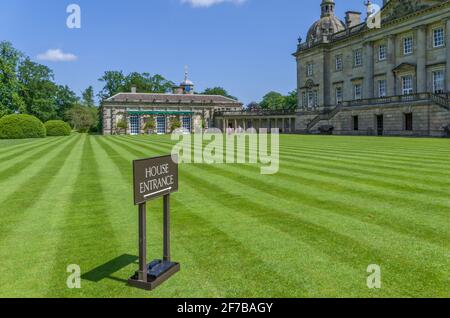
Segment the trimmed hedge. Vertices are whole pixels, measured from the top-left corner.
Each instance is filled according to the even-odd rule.
[[[45,127],[47,132],[47,136],[68,136],[70,135],[72,130],[69,124],[63,121],[59,120],[50,120],[45,123]]]
[[[12,115],[8,115],[0,118],[0,139],[15,139],[38,138],[46,138],[46,129],[43,123],[37,118],[33,116],[24,114],[14,114]]]

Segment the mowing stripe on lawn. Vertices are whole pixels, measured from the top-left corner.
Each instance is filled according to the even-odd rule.
[[[309,157],[313,159],[327,160],[341,162],[357,162],[358,165],[363,165],[376,166],[381,168],[385,168],[389,170],[402,170],[411,172],[413,170],[419,172],[433,173],[438,176],[450,175],[444,171],[443,174],[437,174],[436,172],[440,170],[444,166],[434,167],[433,169],[425,168],[423,164],[417,165],[413,165],[409,163],[400,163],[398,159],[384,160],[375,160],[369,156],[367,157],[361,156],[357,157],[357,156],[334,155],[326,154],[318,150],[314,152],[312,151],[306,151],[302,149],[298,149],[295,155],[301,155],[303,159]],[[289,156],[288,153],[283,152],[280,156],[287,158],[291,158],[296,159],[294,155]],[[384,163],[386,164],[379,164]]]
[[[227,184],[233,182],[234,179],[231,179],[226,182],[225,181],[223,182],[218,183],[220,184]],[[210,185],[205,187],[205,191],[209,188],[210,190],[213,186],[211,183]],[[202,181],[199,178],[196,183],[196,186],[198,186],[198,183]],[[241,197],[239,200],[239,201],[241,204],[243,199]],[[423,273],[426,275],[430,275],[430,273]],[[397,270],[401,270],[401,268],[397,268]],[[197,166],[195,167],[200,167],[198,166]],[[414,266],[413,269],[415,269]],[[254,201],[253,204],[255,203]],[[201,173],[200,175],[202,175]]]
[[[55,175],[51,182],[45,188],[45,192],[23,213],[24,215],[0,245],[0,259],[2,259],[2,270],[13,275],[1,275],[0,280],[0,296],[17,297],[41,297],[45,295],[49,286],[48,281],[53,262],[56,258],[56,247],[59,239],[63,234],[61,224],[64,219],[64,211],[67,207],[67,202],[71,193],[74,189],[73,185],[77,174],[81,156],[81,146],[85,137],[77,138],[77,143],[69,150],[70,154],[62,167]],[[16,266],[20,263],[33,264],[29,266]]]
[[[334,215],[324,208],[315,208],[302,205],[296,205],[293,210],[291,205],[280,197],[266,198],[253,189],[252,193],[260,199],[239,196],[239,200],[228,200],[221,203],[237,211],[243,205],[251,207],[251,209],[241,209],[242,213],[256,217],[260,221],[272,225],[277,225],[279,230],[283,230],[297,238],[309,242],[337,259],[350,265],[359,263],[368,265],[372,263],[382,264],[389,268],[389,272],[393,275],[390,282],[394,282],[398,274],[411,275],[416,279],[420,276],[429,289],[433,288],[441,293],[446,291],[445,273],[438,274],[429,269],[431,265],[423,267],[412,260],[410,256],[405,258],[406,251],[399,256],[397,247],[391,247],[383,244],[384,236],[381,239],[367,239],[367,231],[374,231],[373,227],[364,226],[359,222]],[[195,186],[204,191],[213,187],[223,189],[223,191],[233,191],[233,189],[240,189],[237,182],[231,177],[224,180],[216,175],[216,179],[214,183],[209,182],[201,178],[190,174],[190,179],[195,180]],[[316,242],[317,238],[329,242],[337,243],[331,247]],[[398,281],[398,288],[408,288],[408,282]],[[340,223],[349,223],[345,229],[335,227]],[[444,250],[435,249],[430,251],[430,255],[436,252],[443,253]],[[266,208],[276,199],[277,205]],[[239,195],[240,191],[236,190],[234,195]],[[299,210],[303,211],[301,215],[297,214]],[[383,235],[387,235],[389,232],[383,231]],[[355,231],[348,231],[354,226]],[[443,263],[433,266],[438,268]],[[283,209],[277,208],[277,206],[285,208]],[[285,222],[289,219],[293,222]],[[347,253],[351,250],[352,254]]]
[[[52,270],[53,274],[49,281],[51,285],[47,295],[51,297],[63,293],[70,296],[78,296],[79,291],[68,289],[66,285],[67,274],[66,269],[69,264],[78,264],[83,272],[98,265],[95,261],[102,259],[107,262],[119,255],[114,231],[109,218],[109,214],[106,204],[105,194],[101,184],[97,159],[95,158],[90,137],[87,137],[82,150],[80,170],[74,185],[74,190],[69,201],[68,209],[64,211],[64,234],[59,240],[57,245],[56,260]],[[102,284],[98,284],[94,286],[87,285],[86,289],[91,286],[99,291],[107,291],[109,287]]]
[[[254,289],[261,289],[264,285],[268,284],[272,286],[276,286],[276,281],[283,285],[289,284],[289,281],[280,276],[276,273],[260,259],[252,253],[241,243],[233,239],[225,233],[221,232],[217,227],[211,224],[201,217],[197,216],[193,223],[190,227],[188,232],[184,231],[186,235],[192,233],[193,228],[195,233],[205,231],[214,237],[214,244],[221,250],[231,246],[233,247],[232,251],[235,253],[230,257],[239,263],[234,266],[243,270],[249,265],[245,265],[249,262],[255,264],[261,264],[261,270],[269,275],[263,279],[260,279],[254,271],[244,273],[246,274],[235,273],[233,277],[228,278],[229,282],[235,280],[235,284],[244,279],[247,279],[248,292],[250,292]],[[208,260],[208,263],[203,265],[204,267],[213,269],[217,267],[219,259],[215,258],[205,258],[202,249],[193,248],[189,251],[195,255],[198,254],[197,260]],[[121,146],[131,153],[137,156],[144,156],[147,154],[141,150],[123,144],[116,139],[112,140]],[[177,199],[173,199],[175,205],[184,205]],[[187,217],[192,220],[195,217],[192,213]],[[239,255],[246,255],[246,258],[239,258]],[[184,206],[184,210],[188,209],[188,207]],[[206,265],[211,263],[215,265]],[[185,228],[181,227],[181,231]],[[285,298],[288,294],[284,294]],[[184,247],[189,248],[189,246]],[[211,276],[216,277],[216,275]],[[264,284],[260,286],[259,284]]]
[[[2,219],[0,235],[1,242],[20,220],[28,208],[32,206],[34,202],[40,198],[48,185],[59,171],[65,162],[73,146],[76,142],[78,138],[70,138],[67,142],[55,149],[45,156],[41,158],[45,164],[35,170],[33,165],[23,170],[22,174],[26,171],[31,170],[29,175],[25,175],[17,185],[13,191],[8,193],[4,196],[0,196],[0,205],[2,208],[0,215]]]
[[[50,142],[52,138],[38,138],[40,139],[36,139],[14,140],[0,140],[0,153],[1,155],[5,154],[9,154],[9,152],[21,149],[26,149],[28,146],[33,145],[37,145],[45,143]]]
[[[244,188],[255,188],[270,195],[281,196],[293,204],[307,205],[312,208],[317,206],[330,207],[330,211],[349,217],[355,218],[362,222],[385,227],[399,234],[404,234],[440,245],[444,242],[450,240],[447,226],[443,222],[441,228],[431,227],[421,224],[424,214],[417,211],[416,216],[419,220],[411,219],[410,210],[403,211],[393,204],[380,206],[374,202],[374,207],[367,204],[367,197],[370,193],[359,194],[352,192],[351,187],[347,193],[340,187],[331,188],[332,182],[327,181],[323,182],[311,179],[304,188],[299,188],[302,178],[294,172],[290,174],[277,174],[276,178],[260,176],[255,167],[242,165],[215,166],[199,165],[196,167],[208,172],[228,178],[236,174],[241,176],[234,181],[241,183]],[[392,209],[396,209],[401,214],[392,215]],[[428,224],[436,224],[436,217],[433,221]],[[410,203],[407,208],[415,208]],[[440,221],[445,222],[445,218],[439,218]]]
[[[7,160],[1,162],[0,171],[0,181],[4,182],[17,174],[22,170],[28,167],[32,161],[45,155],[49,151],[47,150],[55,148],[59,145],[67,141],[67,139],[59,139],[61,140],[51,142],[50,144],[42,145],[36,149],[26,153],[26,155],[22,155],[18,157],[16,156],[8,162]]]
[[[45,142],[39,142],[27,144],[22,148],[15,151],[0,151],[0,163],[3,163],[2,164],[8,160],[9,160],[20,157],[24,154],[25,154],[31,151],[42,147],[46,145],[52,144],[58,139],[64,139],[64,137],[54,137],[56,138],[51,138],[45,139]]]
[[[202,186],[198,186],[202,184],[204,178],[200,179],[199,177],[198,179],[196,179],[194,183],[196,188],[200,190],[200,192],[207,193],[211,191],[213,189],[215,189],[215,193],[222,192],[218,190],[219,186],[214,186],[214,184],[207,184],[209,185],[204,187]],[[236,205],[233,205],[229,208],[235,211],[239,211],[238,207],[243,207],[241,206],[248,207],[247,210],[254,210],[253,204],[252,202],[249,206],[244,198],[240,197],[239,198],[239,202],[235,201],[234,199]],[[223,209],[223,205],[227,206],[226,205],[222,200],[218,199],[220,204],[222,205],[222,209]],[[191,179],[196,178],[194,175],[189,175],[187,179]],[[353,277],[355,273],[351,273],[353,274],[348,277]],[[145,146],[154,148],[152,147],[154,146],[145,145]],[[251,192],[252,189],[248,189],[248,192]],[[193,170],[195,166],[190,166]],[[201,177],[206,176],[203,174],[199,174],[203,176]],[[184,175],[188,172],[184,171]],[[216,200],[213,198],[211,198],[211,200]],[[212,197],[217,197],[217,195],[216,195]],[[270,226],[272,225],[268,224],[266,225]],[[362,283],[365,280],[361,280]],[[197,164],[195,167],[198,167]],[[261,214],[264,215],[264,213]],[[235,190],[230,190],[233,191]]]
[[[180,281],[181,286],[188,286],[192,281],[196,281],[204,287],[202,290],[211,292],[208,294],[199,294],[199,296],[215,295],[219,296],[217,288],[213,286],[209,280],[205,279],[203,272],[195,264],[195,260],[190,253],[181,246],[177,245],[175,251],[172,251],[175,258],[181,257],[183,260],[183,273],[176,276],[181,276]],[[110,145],[110,141],[107,138],[97,139],[104,152],[108,154],[109,158],[115,164],[117,170],[121,172],[123,182],[122,183],[126,188],[125,192],[130,192],[128,197],[131,198],[132,181],[131,174],[131,162],[134,158],[127,152],[120,153],[114,149],[114,144]],[[162,227],[162,218],[161,213],[157,213],[156,220],[150,221],[150,241],[149,239],[150,252],[154,255],[156,250],[160,254],[162,253],[161,244],[155,246],[155,243],[160,242],[160,234],[154,235],[160,232]],[[128,214],[132,217],[134,226],[133,230],[134,238],[137,236],[136,208],[133,206],[133,211]],[[169,284],[162,287],[160,293],[164,295],[166,286],[173,296],[173,289]],[[152,211],[155,204],[149,203],[148,207],[149,215],[153,215]],[[162,205],[159,204],[155,211],[162,211]],[[186,293],[188,287],[183,287],[181,292]],[[131,236],[127,238],[128,242],[134,242]],[[189,275],[183,275],[185,269],[189,271]],[[136,244],[132,244],[134,252],[136,249]],[[126,204],[130,207],[132,202]],[[175,227],[174,223],[171,227]],[[124,173],[125,170],[129,173]]]

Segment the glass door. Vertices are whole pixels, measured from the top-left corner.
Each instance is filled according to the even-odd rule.
[[[139,135],[140,133],[140,116],[138,115],[131,115],[130,118],[130,131],[131,135]]]
[[[186,116],[184,116],[182,122],[182,126],[184,131],[190,133],[191,131],[191,118]]]
[[[157,133],[160,134],[166,134],[166,117],[164,116],[158,116],[157,119]]]

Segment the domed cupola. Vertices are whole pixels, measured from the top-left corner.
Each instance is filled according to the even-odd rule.
[[[309,46],[319,43],[328,42],[331,35],[338,32],[345,30],[345,24],[335,16],[334,12],[335,6],[334,0],[322,0],[321,7],[321,18],[312,25],[308,32],[307,37],[307,42]]]

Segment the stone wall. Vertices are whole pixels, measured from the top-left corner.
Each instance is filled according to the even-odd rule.
[[[371,107],[364,107],[343,109],[329,121],[321,121],[312,129],[317,131],[320,126],[326,124],[334,126],[334,134],[341,135],[378,135],[377,126],[377,116],[383,116],[383,136],[429,136],[440,137],[444,136],[445,132],[443,127],[450,124],[450,111],[433,104],[421,104],[423,105],[409,106]],[[406,131],[405,114],[411,113],[413,118],[413,131]],[[353,123],[354,116],[358,116],[358,130],[354,130]],[[299,121],[306,121],[310,118],[305,118]]]

